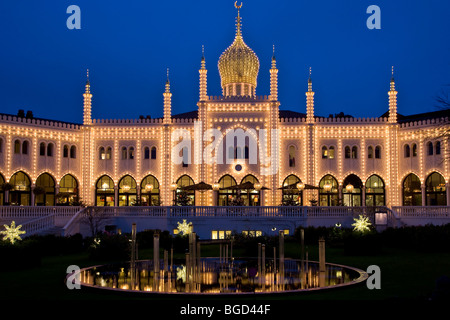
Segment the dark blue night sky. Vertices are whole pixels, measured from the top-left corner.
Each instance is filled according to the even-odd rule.
[[[22,0],[0,2],[0,113],[17,114],[18,109],[32,110],[35,117],[81,123],[84,85],[86,80],[86,68],[90,69],[91,91],[93,95],[93,118],[137,118],[141,115],[162,116],[163,97],[166,69],[170,68],[171,90],[173,94],[173,113],[181,113],[197,109],[198,91],[198,70],[200,66],[201,48],[204,44],[208,75],[208,95],[221,95],[220,80],[217,65],[220,54],[232,43],[234,36],[236,11],[233,0],[161,1],[110,0],[106,1],[91,0],[49,1]],[[279,78],[280,109],[306,112],[304,92],[307,90],[308,68],[312,68],[313,89],[316,93],[316,114],[324,116],[341,112],[358,117],[377,117],[387,111],[391,65],[395,66],[396,87],[398,91],[399,113],[406,115],[437,110],[434,98],[450,81],[450,1],[446,0],[359,0],[343,1],[330,0],[290,1],[244,0],[241,11],[244,41],[253,49],[260,59],[257,95],[269,95],[269,71],[273,45],[275,45]],[[81,30],[69,30],[66,26],[68,5],[78,5],[81,10]],[[367,9],[371,5],[378,5],[381,10],[381,30],[370,30],[366,27]]]

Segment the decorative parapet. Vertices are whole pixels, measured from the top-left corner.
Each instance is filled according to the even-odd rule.
[[[36,118],[27,118],[14,116],[12,115],[0,114],[0,121],[5,122],[13,123],[17,123],[26,125],[28,124],[36,126],[42,126],[54,128],[59,129],[80,130],[81,125],[77,124],[59,121],[48,120]]]
[[[208,101],[241,101],[256,102],[254,101],[260,102],[258,101],[264,102],[268,102],[270,101],[269,96],[265,95],[263,96],[208,96]]]
[[[388,123],[388,118],[384,117],[366,118],[341,117],[331,117],[333,118],[327,117],[329,118],[316,118],[315,121],[317,123],[353,123],[357,124],[364,123]]]
[[[449,119],[448,117],[442,118],[444,117],[440,118],[430,119],[424,120],[405,122],[400,124],[400,128],[404,129],[408,128],[419,127],[434,125],[438,125],[449,124]]]
[[[93,124],[96,125],[114,125],[133,124],[163,124],[163,120],[162,118],[158,118],[150,119],[146,118],[144,119],[93,119]]]
[[[289,117],[291,118],[279,118],[279,122],[284,123],[306,123],[306,118],[302,117],[295,118]]]

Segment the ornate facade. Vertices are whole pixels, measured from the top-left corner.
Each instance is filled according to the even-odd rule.
[[[306,102],[305,113],[281,110],[278,98],[278,71],[274,54],[269,72],[271,92],[263,97],[256,94],[259,59],[244,41],[238,7],[235,41],[222,54],[218,62],[223,96],[207,96],[207,60],[202,56],[199,72],[199,98],[197,110],[177,115],[172,115],[170,82],[168,78],[163,93],[164,117],[155,119],[115,120],[91,119],[92,96],[89,78],[85,86],[83,124],[78,124],[35,118],[21,115],[0,114],[0,204],[21,205],[47,205],[68,204],[81,199],[85,204],[101,206],[159,205],[187,204],[199,206],[224,205],[246,205],[269,206],[283,205],[356,206],[406,206],[449,205],[450,160],[445,156],[450,148],[448,138],[441,135],[442,128],[448,128],[448,112],[434,112],[405,116],[397,112],[397,95],[394,78],[390,80],[385,114],[375,118],[356,118],[349,116],[318,116],[314,107],[314,93],[311,75],[305,83]],[[203,152],[214,142],[222,152],[223,161],[209,161]],[[244,144],[225,144],[225,135],[240,129],[244,134]],[[178,150],[179,140],[174,138],[174,133],[181,131],[191,136],[190,142]],[[209,129],[216,129],[223,135],[215,142],[207,133]],[[192,190],[186,186],[200,187],[202,181],[213,190]],[[182,159],[181,163],[174,163],[174,153]],[[257,161],[250,161],[253,155],[257,155]],[[263,130],[265,141],[261,140]]]

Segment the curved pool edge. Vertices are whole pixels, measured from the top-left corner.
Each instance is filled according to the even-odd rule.
[[[279,291],[269,291],[247,292],[220,292],[216,293],[206,292],[205,293],[199,292],[172,292],[135,290],[127,289],[104,287],[96,285],[80,282],[80,286],[85,288],[107,292],[123,294],[162,296],[170,297],[171,296],[181,296],[202,297],[207,296],[211,297],[230,296],[265,296],[263,297],[274,295],[274,296],[296,294],[303,294],[349,287],[357,285],[362,283],[368,279],[368,273],[361,269],[345,265],[327,262],[326,265],[330,266],[343,268],[355,272],[359,275],[356,279],[343,283],[334,285],[304,289],[295,289]],[[112,263],[110,264],[96,265],[83,268],[76,272],[81,273],[90,269],[111,265],[121,264],[119,263]],[[309,261],[309,263],[319,263],[316,261]],[[66,275],[66,279],[74,273]],[[146,260],[139,260],[135,262],[144,261],[148,261]],[[292,260],[299,260],[297,259],[289,259]]]

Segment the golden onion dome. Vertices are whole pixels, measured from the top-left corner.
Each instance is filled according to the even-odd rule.
[[[221,84],[223,88],[228,84],[239,83],[251,84],[255,89],[257,84],[257,78],[259,70],[259,59],[252,49],[246,45],[243,39],[241,31],[241,23],[239,13],[239,8],[243,5],[239,6],[234,5],[238,8],[237,24],[236,25],[237,29],[235,38],[233,42],[222,54],[219,59],[218,66],[221,79]]]

